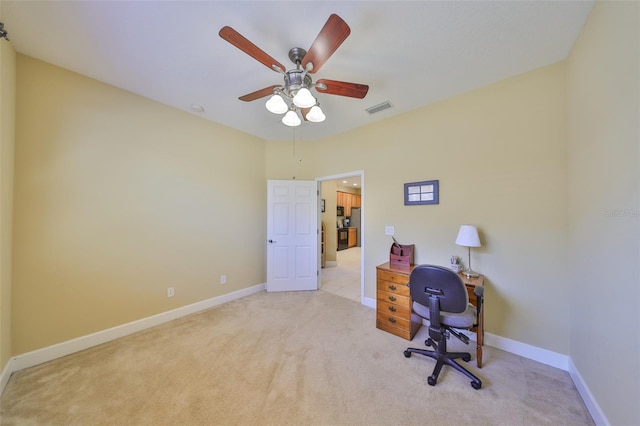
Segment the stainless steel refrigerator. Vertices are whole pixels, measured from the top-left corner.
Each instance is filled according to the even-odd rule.
[[[357,247],[361,247],[361,234],[362,230],[361,221],[361,208],[351,208],[351,213],[349,225],[350,227],[357,228]]]

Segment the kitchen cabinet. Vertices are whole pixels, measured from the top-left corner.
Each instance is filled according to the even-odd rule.
[[[344,208],[345,202],[345,193],[343,192],[338,191],[337,194],[337,206],[343,206]]]
[[[341,191],[337,191],[337,206],[344,206],[344,212],[346,217],[351,217],[351,209],[354,207],[361,207],[361,195],[357,194],[349,193]]]
[[[355,247],[357,244],[357,229],[355,228],[349,228],[348,231],[348,248]]]

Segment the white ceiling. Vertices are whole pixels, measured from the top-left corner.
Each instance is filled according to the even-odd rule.
[[[348,177],[340,178],[336,180],[337,186],[338,188],[343,187],[341,188],[361,189],[361,178],[358,174],[358,176],[352,176]]]
[[[320,139],[381,120],[566,58],[593,5],[593,0],[575,1],[310,1],[18,1],[2,0],[2,20],[17,51],[267,140],[299,138],[310,140]],[[248,103],[238,100],[239,96],[282,82],[282,77],[219,37],[217,32],[225,25],[230,26],[280,62],[293,68],[287,53],[292,46],[308,49],[331,13],[337,13],[351,28],[351,34],[313,78],[338,80],[370,85],[369,93],[363,100],[324,94],[317,95],[327,118],[323,123],[304,123],[294,131],[280,123],[280,117],[269,113],[263,105],[267,98]],[[370,116],[364,109],[388,100],[394,107]],[[190,110],[193,104],[201,105],[206,110],[200,114]]]

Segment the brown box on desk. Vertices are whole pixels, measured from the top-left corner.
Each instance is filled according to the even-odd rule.
[[[390,266],[394,268],[403,269],[409,270],[411,266],[414,262],[414,245],[403,245],[395,243],[391,245],[390,254]]]

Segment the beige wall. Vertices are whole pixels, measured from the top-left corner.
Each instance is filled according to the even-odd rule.
[[[14,172],[15,120],[15,64],[16,56],[12,44],[0,38],[0,372],[4,369],[12,354],[11,341],[11,298],[12,242],[13,198]],[[0,3],[0,20],[2,16],[2,3]]]
[[[569,230],[570,275],[572,284],[573,304],[571,319],[571,358],[610,422],[616,425],[640,425],[640,410],[637,401],[640,390],[640,246],[640,100],[640,18],[639,2],[601,2],[595,6],[568,60]]]
[[[466,256],[466,250],[454,244],[460,224],[469,223],[479,226],[483,247],[472,251],[472,267],[487,275],[487,331],[502,336],[564,354],[568,354],[570,289],[567,283],[566,121],[565,72],[564,63],[558,63],[418,110],[321,141],[299,144],[295,159],[291,154],[291,142],[269,142],[267,146],[267,174],[269,178],[311,178],[365,170],[365,296],[375,299],[375,266],[388,260],[391,239],[384,234],[385,225],[394,225],[397,239],[402,243],[416,243],[416,263],[447,264],[450,255]],[[404,207],[403,183],[433,179],[440,180],[440,205]],[[548,314],[540,315],[541,305]]]
[[[483,247],[472,251],[473,267],[487,275],[487,329],[490,333],[569,355],[611,424],[640,424],[637,405],[628,404],[629,397],[640,393],[638,284],[640,249],[638,107],[638,3],[598,3],[568,60],[369,126],[318,142],[265,142],[18,54],[17,110],[11,101],[14,52],[0,41],[1,208],[0,215],[0,357],[4,368],[8,353],[18,354],[265,281],[265,179],[307,179],[365,170],[365,277],[366,297],[375,298],[375,265],[387,261],[390,238],[384,235],[384,225],[394,225],[399,241],[417,244],[417,263],[445,264],[453,253],[466,258],[466,250],[453,244],[460,223],[473,223],[480,228]],[[440,179],[440,205],[404,207],[402,196],[404,182]],[[11,211],[13,133],[11,127],[14,111],[17,116],[13,231],[13,285],[11,281]],[[8,319],[10,291],[14,291],[12,321]],[[167,286],[176,287],[176,298],[166,299]],[[222,273],[228,274],[227,288],[217,284]],[[600,314],[599,304],[618,306]]]
[[[264,141],[25,56],[17,55],[17,120],[13,278],[13,354],[19,354],[265,282],[265,217],[266,194]],[[166,288],[175,287],[175,297],[167,299]],[[227,285],[220,285],[220,275],[227,274]]]

